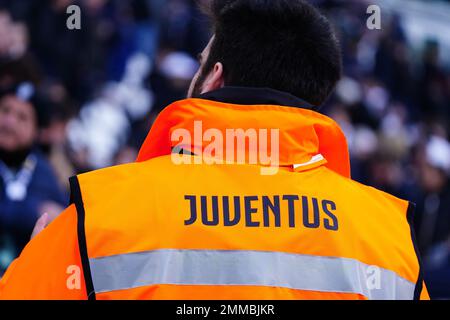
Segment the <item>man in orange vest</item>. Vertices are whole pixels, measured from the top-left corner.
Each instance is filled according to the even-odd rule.
[[[411,226],[414,205],[351,180],[348,150],[344,134],[334,121],[316,111],[330,94],[341,75],[340,48],[329,22],[312,6],[301,0],[211,0],[209,10],[214,22],[214,36],[201,55],[201,66],[191,85],[188,99],[173,103],[162,112],[154,124],[135,163],[105,169],[71,178],[72,204],[54,221],[34,238],[10,267],[0,283],[0,298],[9,299],[428,299]]]

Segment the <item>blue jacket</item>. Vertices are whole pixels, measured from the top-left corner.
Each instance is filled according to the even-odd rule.
[[[61,189],[54,173],[48,161],[41,152],[34,150],[33,153],[36,157],[37,163],[27,190],[26,198],[22,201],[12,201],[6,196],[5,187],[5,182],[0,174],[0,275],[2,272],[2,264],[1,253],[5,254],[5,248],[7,245],[8,255],[16,257],[28,242],[35,223],[39,215],[38,210],[42,203],[48,201],[52,201],[64,206],[68,204],[68,199]]]

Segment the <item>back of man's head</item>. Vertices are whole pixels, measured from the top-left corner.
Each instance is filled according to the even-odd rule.
[[[234,86],[270,88],[286,92],[301,98],[314,105],[319,106],[327,99],[341,75],[341,54],[339,45],[332,27],[329,22],[316,8],[302,0],[210,0],[206,9],[213,22],[215,37],[202,73],[208,73],[214,66],[215,62],[222,62],[224,71],[224,85],[229,86]]]

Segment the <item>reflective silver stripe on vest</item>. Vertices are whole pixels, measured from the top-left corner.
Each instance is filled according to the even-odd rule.
[[[158,250],[89,259],[94,287],[97,293],[161,284],[188,285],[231,285],[279,287],[293,289],[326,292],[361,294],[370,299],[413,299],[415,284],[399,276],[394,272],[389,270],[367,265],[353,259],[316,256],[275,252],[249,251],[184,250]]]

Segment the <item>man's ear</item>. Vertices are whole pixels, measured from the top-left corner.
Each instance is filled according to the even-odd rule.
[[[216,90],[221,88],[224,87],[224,80],[223,67],[222,63],[218,62],[214,65],[214,66],[212,70],[208,75],[205,81],[204,82],[202,90],[202,94],[208,92]]]

